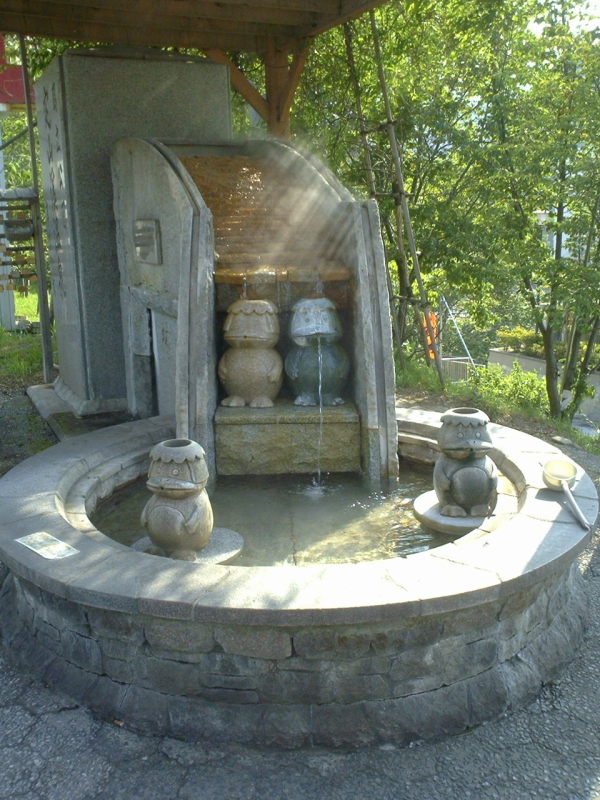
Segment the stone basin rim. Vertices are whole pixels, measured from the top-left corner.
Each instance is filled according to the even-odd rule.
[[[497,425],[490,425],[495,447],[493,457],[516,485],[520,500],[520,511],[493,530],[481,527],[451,544],[410,556],[358,563],[260,567],[202,566],[156,558],[119,545],[93,527],[87,515],[97,500],[124,483],[144,473],[150,448],[160,440],[173,438],[172,419],[156,417],[107,428],[60,443],[18,465],[0,480],[0,558],[14,574],[62,598],[105,609],[177,619],[260,625],[326,624],[356,623],[460,609],[504,597],[566,567],[585,546],[590,536],[565,512],[555,493],[541,504],[538,494],[544,490],[540,463],[562,451],[531,436]],[[76,555],[57,561],[47,560],[15,541],[22,536],[44,530],[80,551]],[[431,443],[442,414],[404,408],[398,412],[399,432]],[[593,483],[579,466],[574,494],[593,524],[599,507]],[[523,452],[515,452],[515,436],[522,442]]]

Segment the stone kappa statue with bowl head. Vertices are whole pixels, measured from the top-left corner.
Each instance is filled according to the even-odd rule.
[[[209,541],[213,528],[213,513],[206,487],[209,475],[202,446],[190,439],[171,439],[156,444],[150,452],[150,464],[146,486],[153,493],[142,511],[141,521],[154,546],[148,552],[157,555],[164,555],[181,560],[194,561],[198,553]]]
[[[339,342],[342,337],[342,327],[335,304],[325,297],[299,299],[293,306],[290,324],[290,334],[293,344],[285,358],[285,371],[291,388],[295,396],[294,403],[301,406],[320,405],[327,406],[343,404],[342,391],[347,379],[350,367],[349,357]]]
[[[220,360],[218,367],[218,374],[227,395],[222,401],[222,406],[241,407],[247,405],[251,407],[272,407],[282,385],[283,377],[283,360],[275,348],[279,338],[279,327],[278,310],[274,303],[267,300],[241,298],[229,306],[224,326],[224,337],[229,347]]]
[[[490,420],[485,413],[475,408],[455,408],[444,413],[441,418],[442,426],[438,434],[438,442],[441,453],[436,462],[433,477],[434,487],[439,503],[440,514],[452,517],[485,517],[492,513],[497,501],[497,474],[495,466],[488,454],[493,446],[487,425]]]

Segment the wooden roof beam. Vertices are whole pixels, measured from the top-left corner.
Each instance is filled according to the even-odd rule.
[[[316,27],[310,34],[317,35],[333,27],[341,24],[361,15],[367,11],[374,9],[382,4],[382,0],[341,0],[337,6],[337,12],[333,21],[324,19],[319,21]]]
[[[222,50],[214,48],[209,48],[204,50],[207,56],[220,63],[227,65],[229,69],[230,80],[232,85],[263,119],[268,120],[269,116],[269,110],[267,102],[265,99],[239,68]]]
[[[79,6],[64,0],[60,2],[38,2],[35,11],[22,14],[24,18],[36,19],[40,17],[50,22],[62,20],[68,25],[87,26],[106,26],[116,30],[120,28],[142,28],[151,32],[163,30],[170,33],[180,31],[206,36],[211,35],[216,41],[223,35],[235,34],[259,39],[274,35],[283,39],[295,36],[296,29],[293,25],[247,21],[236,19],[215,19],[199,14],[187,17],[150,12],[140,14],[124,9],[99,7],[83,9]],[[2,15],[13,12],[21,14],[22,0],[2,0]]]
[[[100,10],[113,10],[142,21],[145,18],[158,16],[192,18],[202,17],[206,19],[251,22],[262,24],[301,26],[314,27],[324,16],[319,9],[307,10],[302,3],[302,9],[290,8],[286,5],[277,7],[255,6],[245,1],[243,5],[223,0],[204,0],[200,3],[196,0],[77,0],[76,4],[79,9],[89,9],[91,14]],[[59,6],[65,3],[72,6],[67,0],[41,0],[37,5]],[[19,0],[18,5],[23,7],[23,0]]]
[[[213,31],[164,28],[139,25],[115,25],[98,22],[91,22],[71,18],[65,19],[54,17],[24,15],[2,9],[0,13],[0,29],[35,36],[45,36],[76,41],[164,47],[195,48],[202,50],[213,47],[217,40],[224,49],[235,51],[259,52],[265,49],[266,45],[264,26],[261,33],[241,33],[232,27],[231,32],[220,30],[218,38]]]
[[[286,138],[290,137],[290,113],[294,97],[310,48],[309,42],[305,42],[297,52],[292,52],[288,49],[276,48],[274,41],[270,39],[264,57],[265,79],[267,94],[265,99],[239,68],[222,50],[213,48],[205,49],[206,55],[219,62],[228,65],[232,85],[266,122],[269,132],[276,136]]]

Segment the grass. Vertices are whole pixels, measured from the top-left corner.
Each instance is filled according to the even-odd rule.
[[[0,389],[6,390],[20,386],[30,382],[40,382],[42,360],[40,334],[35,334],[16,332],[10,332],[0,329]]]
[[[26,332],[11,332],[0,328],[0,391],[11,391],[33,384],[42,382],[42,360],[41,339],[39,334]],[[31,321],[39,320],[37,296],[37,289],[34,283],[27,297],[15,291],[15,314],[25,316]]]
[[[38,288],[32,287],[27,296],[23,295],[18,292],[14,292],[15,298],[15,313],[20,316],[24,316],[31,321],[35,321],[39,320],[38,300],[37,289]]]

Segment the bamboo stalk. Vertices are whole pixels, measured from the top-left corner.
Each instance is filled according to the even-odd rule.
[[[434,353],[434,360],[440,382],[443,390],[444,384],[443,368],[436,341],[435,333],[430,318],[431,308],[423,282],[407,198],[401,157],[392,114],[388,88],[383,62],[377,26],[374,11],[369,12],[377,71],[385,109],[386,119],[385,127],[390,144],[397,186],[397,194],[415,277],[417,283],[426,329],[431,344],[425,347]]]

